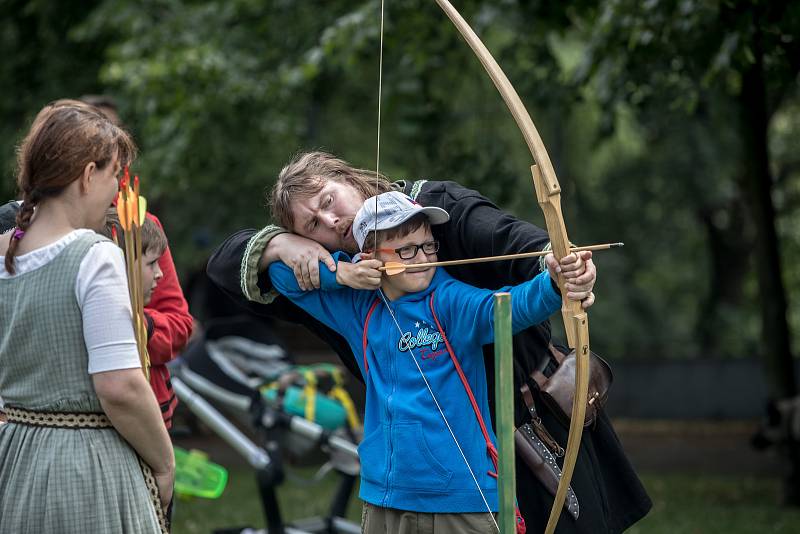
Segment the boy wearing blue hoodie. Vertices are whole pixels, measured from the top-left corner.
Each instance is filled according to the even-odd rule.
[[[497,532],[494,514],[498,509],[495,436],[491,428],[482,345],[493,342],[493,291],[476,288],[451,278],[443,269],[413,265],[437,261],[438,242],[433,239],[430,226],[448,221],[448,212],[436,207],[423,207],[402,193],[391,191],[366,200],[353,221],[352,231],[360,250],[364,267],[383,277],[378,291],[357,290],[342,286],[340,274],[320,267],[320,290],[302,291],[292,270],[280,261],[270,265],[269,272],[274,288],[326,325],[345,336],[357,358],[367,388],[363,440],[358,449],[361,461],[360,497],[364,502],[362,532],[404,532],[412,525],[414,533]],[[560,308],[561,300],[555,281],[557,263],[550,254],[546,261],[549,270],[522,284],[502,289],[512,294],[512,327],[515,333],[547,319]],[[401,274],[389,275],[376,270],[384,262],[397,262],[408,265]],[[333,254],[336,261],[351,261],[344,252]],[[518,516],[518,531],[524,532],[524,524]]]

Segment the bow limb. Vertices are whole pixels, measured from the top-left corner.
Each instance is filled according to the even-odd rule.
[[[480,61],[500,93],[521,131],[535,163],[532,167],[533,179],[538,201],[543,210],[554,256],[559,260],[568,254],[570,244],[560,206],[560,186],[545,146],[529,114],[509,80],[481,40],[448,0],[435,0],[456,27]],[[580,444],[587,401],[589,369],[589,346],[588,317],[578,301],[569,301],[566,297],[564,276],[559,275],[558,283],[562,294],[562,314],[569,346],[576,350],[576,385],[567,445],[561,477],[545,533],[552,534],[558,521],[574,469]]]

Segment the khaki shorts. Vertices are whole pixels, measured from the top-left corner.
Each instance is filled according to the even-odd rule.
[[[472,513],[430,513],[406,511],[376,506],[368,503],[364,503],[362,513],[361,529],[364,534],[479,534],[497,533],[497,529],[495,525],[496,515],[492,518],[488,512]]]

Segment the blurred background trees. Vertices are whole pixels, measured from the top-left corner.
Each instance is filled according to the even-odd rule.
[[[574,243],[625,241],[624,250],[598,253],[598,303],[592,310],[592,347],[613,359],[761,358],[771,399],[797,395],[791,337],[799,328],[800,270],[794,263],[800,259],[800,3],[783,0],[620,0],[561,2],[506,0],[458,0],[455,4],[492,51],[528,107],[550,153],[563,188],[564,211]],[[203,266],[210,251],[232,230],[266,224],[265,195],[283,164],[298,150],[325,149],[365,168],[375,168],[380,25],[378,0],[88,0],[84,2],[0,0],[0,200],[14,198],[14,148],[36,111],[50,100],[87,94],[111,94],[142,150],[133,171],[141,176],[144,194],[167,228],[175,261],[184,280]],[[477,189],[519,217],[543,224],[529,175],[530,156],[517,128],[479,63],[432,0],[386,1],[380,169],[393,178],[453,180]],[[800,448],[790,442],[785,498],[800,503]]]
[[[764,357],[771,391],[777,397],[794,394],[790,335],[800,324],[796,308],[800,271],[793,263],[799,257],[800,129],[800,4],[783,1],[670,1],[540,2],[463,0],[455,3],[495,55],[527,105],[551,155],[564,190],[564,212],[576,244],[625,240],[623,251],[599,253],[598,305],[592,310],[592,341],[597,349],[616,358]],[[63,2],[0,0],[0,170],[0,194],[14,197],[14,148],[32,115],[47,101],[97,92],[113,95],[143,151],[134,169],[153,208],[166,224],[177,265],[183,274],[201,267],[211,249],[235,228],[265,224],[264,194],[283,164],[298,150],[323,148],[366,168],[375,168],[379,26],[379,1],[175,0]],[[477,189],[520,217],[542,224],[529,175],[530,156],[507,110],[470,51],[433,1],[397,0],[386,2],[380,170],[395,178],[455,180]]]

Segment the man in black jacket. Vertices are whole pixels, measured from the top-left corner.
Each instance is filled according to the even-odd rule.
[[[293,268],[301,288],[319,287],[319,264],[335,269],[329,250],[357,251],[350,227],[356,211],[367,197],[390,189],[401,190],[423,205],[443,208],[451,215],[448,223],[433,228],[434,236],[440,243],[439,260],[447,260],[541,250],[550,247],[547,232],[501,211],[485,197],[456,183],[435,181],[391,182],[373,172],[357,169],[329,154],[314,152],[300,155],[282,170],[271,196],[273,219],[283,226],[268,226],[258,231],[245,229],[229,237],[215,252],[208,264],[208,275],[225,293],[258,314],[303,324],[327,342],[356,377],[362,379],[354,358],[345,340],[273,291],[265,268],[278,258]],[[563,513],[557,533],[619,533],[643,517],[652,504],[629,462],[607,417],[602,414],[595,426],[584,433],[572,483],[580,505],[579,519]],[[518,390],[525,383],[535,392],[537,384],[528,378],[537,369],[548,375],[557,367],[548,350],[551,334],[548,322],[517,334],[514,338],[515,381],[515,425],[526,423],[531,418]],[[450,275],[474,286],[493,289],[531,279],[543,268],[535,258],[448,267]],[[516,468],[519,507],[531,533],[544,531],[553,498],[520,460]],[[596,275],[590,252],[576,256],[574,268],[566,273],[567,291],[583,297],[585,308],[594,302],[592,291]],[[339,275],[347,278],[349,286],[375,289],[381,280],[355,264],[341,264]],[[568,431],[542,403],[537,403],[540,416],[552,436],[564,447]],[[494,411],[493,346],[484,346],[490,406]]]

